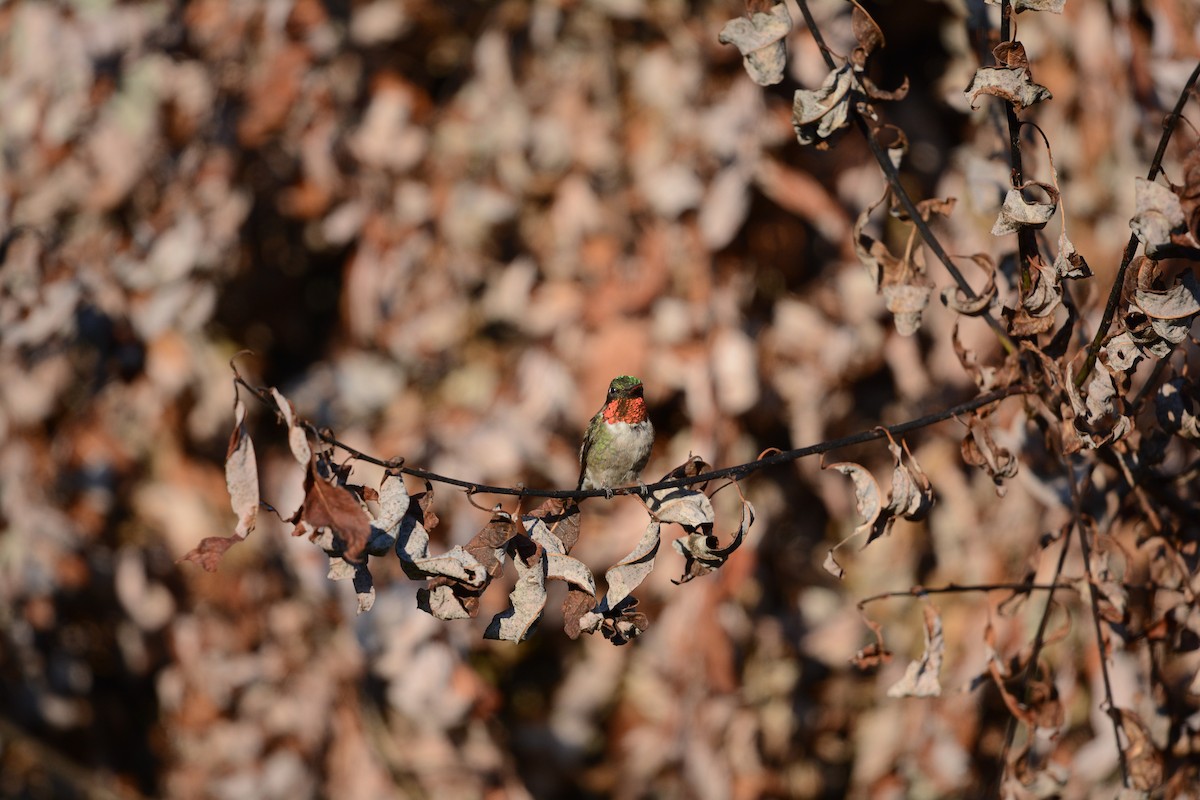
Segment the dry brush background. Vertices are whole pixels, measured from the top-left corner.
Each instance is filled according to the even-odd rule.
[[[821,569],[827,551],[859,523],[849,481],[810,459],[759,473],[743,484],[759,515],[747,542],[720,572],[676,587],[678,557],[667,548],[639,594],[651,628],[630,646],[564,636],[553,592],[545,624],[522,645],[481,640],[486,621],[507,602],[502,588],[485,594],[479,619],[443,624],[415,608],[416,588],[395,562],[372,562],[378,598],[359,616],[351,586],[326,580],[326,556],[264,510],[254,533],[211,574],[177,560],[204,538],[234,530],[223,470],[234,399],[227,362],[240,349],[247,378],[283,389],[300,413],[363,451],[477,482],[571,488],[580,434],[614,374],[642,376],[659,438],[647,475],[656,478],[695,452],[717,467],[918,416],[970,397],[976,388],[951,343],[956,314],[934,301],[918,335],[901,337],[851,243],[854,219],[883,193],[884,179],[861,138],[848,133],[827,150],[799,147],[791,122],[793,90],[818,87],[828,71],[794,4],[784,82],[762,89],[717,34],[744,4],[671,0],[251,0],[14,2],[0,6],[0,680],[0,796],[73,797],[976,797],[1002,786],[1008,796],[1115,796],[1122,784],[1089,610],[1067,591],[1049,618],[1042,688],[1049,721],[1005,746],[1011,713],[987,670],[1029,649],[1046,597],[1006,603],[1005,591],[890,600],[867,607],[896,657],[865,667],[850,662],[875,640],[855,602],[878,591],[1051,577],[1072,509],[1053,477],[1025,464],[1001,497],[986,473],[963,464],[955,420],[908,437],[938,496],[925,523],[901,522],[867,549],[841,548],[842,582]],[[1090,337],[1130,230],[1134,176],[1144,175],[1168,112],[1199,55],[1196,5],[1160,0],[1142,3],[1068,3],[1063,14],[1023,13],[1016,19],[1038,81],[1054,94],[1030,113],[1051,141],[1072,239],[1097,276],[1073,289]],[[973,1],[871,2],[868,7],[888,39],[874,68],[884,89],[910,78],[909,97],[879,110],[911,143],[902,174],[916,197],[957,197],[954,214],[934,224],[949,253],[1003,255],[1014,243],[990,234],[1009,176],[1003,111],[992,101],[972,110],[964,93],[997,26],[998,9]],[[1199,700],[1187,691],[1199,662],[1187,652],[1162,667],[1144,646],[1116,641],[1109,664],[1114,705],[1138,713],[1148,740],[1123,742],[1134,768],[1143,752],[1170,796],[1190,796]],[[628,497],[586,502],[577,556],[600,575],[638,542],[646,512]],[[264,499],[286,516],[301,502],[299,471],[271,414],[249,400]],[[924,646],[931,603],[944,641],[940,698],[888,697]],[[439,487],[435,547],[461,545],[488,521],[457,492]],[[832,52],[854,49],[848,4],[825,0],[810,4]],[[1009,400],[988,420],[997,442],[1016,452],[1028,445],[1022,402]],[[1136,523],[1107,531],[1111,547],[1126,554],[1129,585],[1148,579]],[[960,336],[988,364],[1002,356],[988,327],[969,320]],[[878,442],[835,454],[889,476],[892,459]],[[1164,165],[1176,184],[1194,131],[1184,122]],[[1043,146],[1027,139],[1025,174],[1050,180]],[[719,532],[736,526],[737,503],[718,495]],[[1080,582],[1079,550],[1068,551],[1062,575]],[[356,476],[376,486],[383,471],[357,466]],[[1002,781],[1005,758],[1027,752]]]

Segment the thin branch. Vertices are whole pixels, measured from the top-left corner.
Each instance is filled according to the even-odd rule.
[[[1029,683],[1036,669],[1041,650],[1044,646],[1045,636],[1052,608],[1052,597],[1048,597],[1040,619],[1031,654],[1020,679],[1020,690],[1023,702],[1028,704],[1028,695]],[[1008,766],[1007,760],[1015,735],[1018,719],[1010,715],[1006,729],[1004,746],[1000,756],[1001,767],[995,790],[995,797],[1000,798]],[[1071,536],[1077,526],[1078,517],[1076,514],[1066,529],[1052,581],[1057,583],[1062,573],[1070,546]],[[1081,511],[1076,509],[1077,515]]]
[[[1130,776],[1128,762],[1121,740],[1119,716],[1113,713],[1115,707],[1105,645],[1098,593],[1091,567],[1091,548],[1086,530],[1080,525],[1079,540],[1088,588],[1097,649],[1101,670],[1108,716],[1112,722],[1120,769],[1124,787],[1130,788]],[[1069,461],[1064,458],[1068,483],[1071,492],[1074,509],[1082,509],[1081,493]],[[1076,516],[1077,521],[1082,517]]]
[[[901,181],[899,173],[888,154],[875,138],[874,133],[867,119],[860,111],[857,103],[850,103],[850,115],[879,165],[892,192],[917,230],[926,245],[942,264],[968,299],[976,299],[978,295],[944,249]],[[821,52],[829,69],[836,69],[836,64],[811,13],[806,0],[797,0],[809,30]],[[995,332],[1006,352],[1010,354],[1016,352],[1016,346],[999,321],[988,313],[981,316]],[[865,97],[864,92],[855,93]]]
[[[345,452],[356,459],[394,471],[435,482],[460,487],[472,494],[482,493],[513,496],[580,500],[586,498],[622,495],[644,495],[654,491],[684,487],[723,478],[739,479],[763,468],[894,435],[900,435],[968,413],[1012,396],[1033,393],[1035,388],[1024,385],[1015,385],[994,391],[936,413],[891,426],[878,426],[871,430],[801,448],[778,452],[754,461],[684,478],[660,481],[654,484],[613,489],[569,490],[493,486],[451,477],[418,468],[403,466],[403,459],[383,460],[365,453],[335,438],[332,434],[302,419],[298,423],[315,438]],[[282,419],[269,392],[265,389],[249,384],[235,369],[234,384],[244,387],[265,405],[276,410],[277,418]]]
[[[1086,360],[1075,378],[1076,387],[1082,386],[1092,370],[1100,348],[1115,317],[1126,273],[1137,249],[1138,240],[1135,234],[1131,234],[1127,244],[1107,301],[1101,321],[1091,343],[1088,348]],[[1167,147],[1183,109],[1195,85],[1200,78],[1200,63],[1198,63],[1186,82],[1171,113],[1164,119],[1162,135],[1147,174],[1147,180],[1153,181],[1161,171],[1161,167]]]
[[[977,592],[1012,591],[1019,593],[1027,593],[1035,591],[1077,590],[1073,585],[1059,583],[1041,584],[1014,582],[1002,583],[962,585],[953,583],[940,587],[914,586],[907,590],[890,591],[869,596],[858,601],[857,606],[861,611],[868,603],[890,598],[903,597],[921,597],[926,595]]]
[[[1022,122],[1013,103],[1009,102],[1004,104],[1008,132],[1010,165],[1011,169],[1010,176],[1011,185],[1018,189],[1024,181],[1023,170],[1023,160],[1020,138]],[[1035,231],[1032,227],[1022,226],[1017,230],[1018,258],[1020,269],[1022,294],[1031,288],[1031,274],[1030,265],[1039,255]],[[1001,23],[1000,38],[1002,42],[1008,42],[1016,34],[1011,28],[1012,7],[1009,0],[1003,0],[1001,7]]]

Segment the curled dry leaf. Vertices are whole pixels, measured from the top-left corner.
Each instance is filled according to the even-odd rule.
[[[1019,380],[1020,367],[1014,354],[1009,354],[1002,367],[981,364],[977,353],[969,349],[963,344],[959,335],[959,328],[957,320],[952,330],[951,341],[954,350],[962,366],[982,391],[991,391],[1000,386],[1007,386]]]
[[[516,569],[517,580],[509,596],[510,608],[495,615],[484,633],[484,638],[510,641],[518,644],[530,635],[541,617],[546,599],[546,560],[544,548],[523,533],[508,539],[507,548]]]
[[[226,482],[232,509],[239,518],[234,534],[228,537],[218,536],[204,538],[199,544],[180,559],[199,564],[207,572],[216,572],[221,557],[233,545],[245,539],[255,527],[260,497],[255,450],[245,424],[246,409],[239,397],[235,402],[235,425],[228,444],[225,465]]]
[[[1037,254],[1030,259],[1031,289],[1021,299],[1021,308],[1033,317],[1048,317],[1062,302],[1062,289],[1054,267],[1045,264]]]
[[[255,449],[246,427],[246,407],[239,398],[235,402],[235,426],[228,444],[225,465],[226,483],[233,511],[239,516],[235,533],[240,538],[244,538],[255,528],[260,497]]]
[[[876,640],[859,651],[850,659],[851,663],[860,669],[867,669],[876,667],[882,664],[890,662],[892,653],[886,648],[882,634],[882,625],[866,616],[860,605],[860,612],[863,622],[871,631]]]
[[[752,79],[759,85],[766,86],[777,84],[782,80],[786,63],[786,37],[792,26],[790,15],[784,3],[777,3],[767,13],[755,12],[749,18],[741,17],[729,21],[720,32],[718,39],[722,43],[735,45],[743,56],[744,67]]]
[[[316,532],[326,527],[333,533],[347,559],[359,561],[371,536],[371,519],[359,498],[343,484],[344,476],[340,476],[321,456],[313,456],[306,474],[304,486],[305,500],[290,521],[295,525],[294,535]]]
[[[1106,358],[1106,362],[1111,369],[1123,372],[1127,372],[1135,367],[1138,361],[1143,357],[1141,352],[1128,331],[1123,332],[1109,339],[1104,348],[1103,353]]]
[[[881,489],[873,475],[864,466],[851,462],[836,462],[825,468],[840,472],[850,478],[854,486],[856,508],[862,520],[856,527],[851,537],[863,534],[868,534],[868,543],[882,534],[890,518],[881,520],[884,508]]]
[[[1082,391],[1075,385],[1072,365],[1068,365],[1064,382],[1073,414],[1073,424],[1082,446],[1093,449],[1107,443],[1121,439],[1132,430],[1132,420],[1123,413],[1124,402],[1119,391],[1113,374],[1103,362],[1097,362],[1089,377],[1087,385]]]
[[[403,480],[400,474],[388,471],[383,478],[378,495],[379,512],[370,523],[370,535],[365,548],[367,555],[384,556],[394,548],[400,524],[408,510],[410,499]]]
[[[976,101],[980,93],[995,96],[1014,104],[1017,111],[1053,97],[1046,87],[1033,83],[1028,68],[982,67],[977,70],[971,84],[965,92],[972,107],[976,107]]]
[[[946,287],[942,290],[941,297],[943,304],[957,313],[969,316],[976,316],[986,313],[993,304],[997,296],[997,287],[995,281],[996,266],[990,256],[981,253],[970,256],[971,260],[982,269],[987,277],[987,282],[984,288],[973,298],[968,298],[961,288],[957,286]]]
[[[906,440],[899,445],[889,435],[889,448],[894,460],[894,467],[889,502],[885,508],[885,512],[914,521],[924,520],[935,503],[935,498],[932,485],[909,449]]]
[[[1010,189],[1006,195],[997,219],[993,226],[991,233],[996,236],[1014,233],[1025,227],[1040,229],[1051,219],[1057,209],[1059,198],[1059,191],[1052,185],[1035,181],[1026,181],[1022,186]],[[1049,196],[1049,200],[1028,202],[1023,192],[1033,187],[1040,189]]]
[[[1189,330],[1193,318],[1200,312],[1200,285],[1191,271],[1182,272],[1177,281],[1166,291],[1154,287],[1157,269],[1145,268],[1139,271],[1139,284],[1133,295],[1133,302],[1152,322],[1156,320],[1171,321],[1184,321]],[[1166,339],[1168,330],[1158,332]]]
[[[852,236],[856,254],[876,283],[877,288],[884,297],[886,307],[894,316],[897,332],[903,335],[911,335],[918,330],[933,287],[924,280],[924,267],[919,248],[908,248],[904,260],[892,254],[884,244],[865,232],[871,213],[889,197],[891,193],[885,193],[883,197],[860,213],[853,228]],[[919,213],[927,220],[932,213],[948,214],[954,207],[953,197],[944,200],[932,199],[918,203]],[[906,215],[898,214],[903,219],[907,220]]]
[[[327,578],[333,581],[352,579],[358,605],[357,612],[360,614],[371,609],[375,601],[376,593],[373,584],[373,578],[366,564],[349,562],[339,554],[334,553],[329,556],[330,560]]]
[[[289,447],[296,461],[307,468],[312,459],[312,450],[307,438],[307,432],[296,415],[293,405],[277,389],[271,388],[271,394],[287,426]]]
[[[1029,68],[1029,63],[1026,51],[1022,42],[1018,41],[1004,41],[991,50],[995,58],[1002,66],[1014,69]]]
[[[1146,255],[1153,257],[1162,249],[1173,243],[1175,238],[1186,233],[1186,221],[1179,197],[1169,189],[1139,176],[1135,181],[1135,214],[1130,222],[1130,227],[1144,246]]]
[[[547,580],[560,580],[568,584],[568,594],[563,604],[564,629],[572,640],[580,635],[580,619],[595,606],[595,580],[590,570],[581,562],[567,554],[579,535],[579,514],[577,505],[564,506],[562,500],[548,500],[539,509],[522,519],[522,523],[531,539],[539,544],[545,551]]]
[[[1061,279],[1067,278],[1072,279],[1084,279],[1092,277],[1093,273],[1083,257],[1076,251],[1075,247],[1068,237],[1064,225],[1059,238],[1057,254],[1054,263],[1055,274]]]
[[[847,125],[851,93],[854,83],[851,67],[847,64],[837,70],[830,72],[818,90],[796,90],[794,95],[792,119],[794,129],[800,144],[805,145],[816,143],[820,146],[827,146],[824,141],[837,130]]]
[[[993,480],[998,496],[1004,496],[1003,480],[1012,477],[1016,474],[1019,462],[1010,452],[996,444],[986,424],[977,416],[971,416],[968,421],[968,432],[962,441],[961,448],[962,457],[967,464],[983,468]]]
[[[652,519],[638,544],[629,554],[605,573],[608,591],[605,597],[594,610],[582,615],[579,622],[581,631],[591,633],[600,630],[616,644],[623,644],[645,630],[644,615],[641,615],[641,624],[633,618],[632,609],[636,604],[630,594],[653,569],[656,554],[659,546],[661,523]]]
[[[863,72],[868,57],[877,49],[882,48],[885,44],[883,33],[878,25],[856,0],[851,0],[853,6],[851,24],[852,32],[858,44],[851,53],[850,62],[856,72]]]
[[[927,306],[933,286],[922,283],[900,283],[892,285],[885,285],[882,290],[886,308],[893,314],[897,333],[904,336],[914,335],[920,328],[924,310]]]
[[[471,552],[459,545],[439,556],[429,555],[429,530],[438,520],[430,508],[433,496],[432,486],[427,480],[425,492],[412,497],[398,528],[395,548],[405,574],[415,580],[431,578],[428,587],[418,590],[418,607],[442,620],[474,617],[478,612],[478,598],[495,574],[499,574],[504,557],[504,545],[517,531],[515,524],[507,514],[498,514],[467,545]],[[476,553],[486,557],[487,565],[477,558]]]
[[[740,546],[755,518],[753,505],[743,498],[740,524],[731,541],[726,547],[719,547],[719,539],[711,533],[711,527],[690,531],[687,536],[673,540],[673,546],[685,559],[685,566],[682,577],[674,583],[682,584],[702,575],[708,574],[724,565],[730,555]]]
[[[1054,316],[1050,314],[1043,316],[1034,316],[1022,303],[1017,309],[1003,308],[1002,314],[1006,321],[1009,334],[1016,337],[1025,337],[1034,336],[1049,331],[1054,325]]]
[[[1162,752],[1155,743],[1149,730],[1137,714],[1126,709],[1116,708],[1108,712],[1117,722],[1127,742],[1124,751],[1131,788],[1145,792],[1153,791],[1163,784],[1164,777],[1164,768]]]
[[[944,654],[945,644],[941,618],[935,606],[927,601],[924,605],[924,630],[925,648],[921,659],[910,662],[903,677],[887,690],[888,697],[925,697],[940,696],[941,692],[939,676]]]

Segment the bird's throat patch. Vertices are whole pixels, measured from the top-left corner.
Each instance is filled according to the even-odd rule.
[[[605,407],[603,412],[604,420],[610,424],[621,422],[633,424],[645,421],[648,415],[646,401],[642,398],[618,398],[608,403]]]

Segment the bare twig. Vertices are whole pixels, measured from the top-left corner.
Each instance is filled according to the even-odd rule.
[[[869,596],[858,601],[857,606],[860,610],[870,603],[889,598],[904,597],[921,597],[925,595],[977,592],[1012,591],[1019,594],[1037,591],[1076,590],[1073,585],[1057,583],[1057,573],[1056,581],[1049,584],[1041,584],[1017,582],[962,585],[952,583],[945,586],[937,587],[914,586],[909,589],[885,592]]]
[[[793,461],[806,457],[894,435],[900,435],[965,414],[1012,396],[1035,392],[1034,387],[1017,385],[997,390],[941,411],[896,425],[882,427],[792,450],[777,452],[754,461],[684,478],[662,481],[652,484],[614,489],[568,490],[493,486],[460,479],[404,465],[402,459],[385,460],[372,456],[338,440],[330,433],[302,419],[297,423],[316,438],[345,452],[356,459],[412,476],[465,489],[471,494],[485,493],[523,497],[534,497],[581,500],[586,498],[622,495],[642,495],[658,490],[678,488],[723,478],[739,479],[766,467]],[[235,369],[234,383],[250,392],[265,405],[275,410],[275,402],[268,390],[248,383]],[[282,422],[282,416],[276,411],[277,416]]]
[[[1099,606],[1098,592],[1091,567],[1091,544],[1088,540],[1087,530],[1079,524],[1079,540],[1088,588],[1097,649],[1105,694],[1106,711],[1112,722],[1123,786],[1130,788],[1130,777],[1127,757],[1122,745],[1119,716],[1113,713],[1115,709],[1111,680],[1108,667],[1102,619]],[[1066,474],[1071,493],[1076,522],[1081,521],[1082,497],[1069,461],[1064,458],[1063,462],[1066,469]]]

